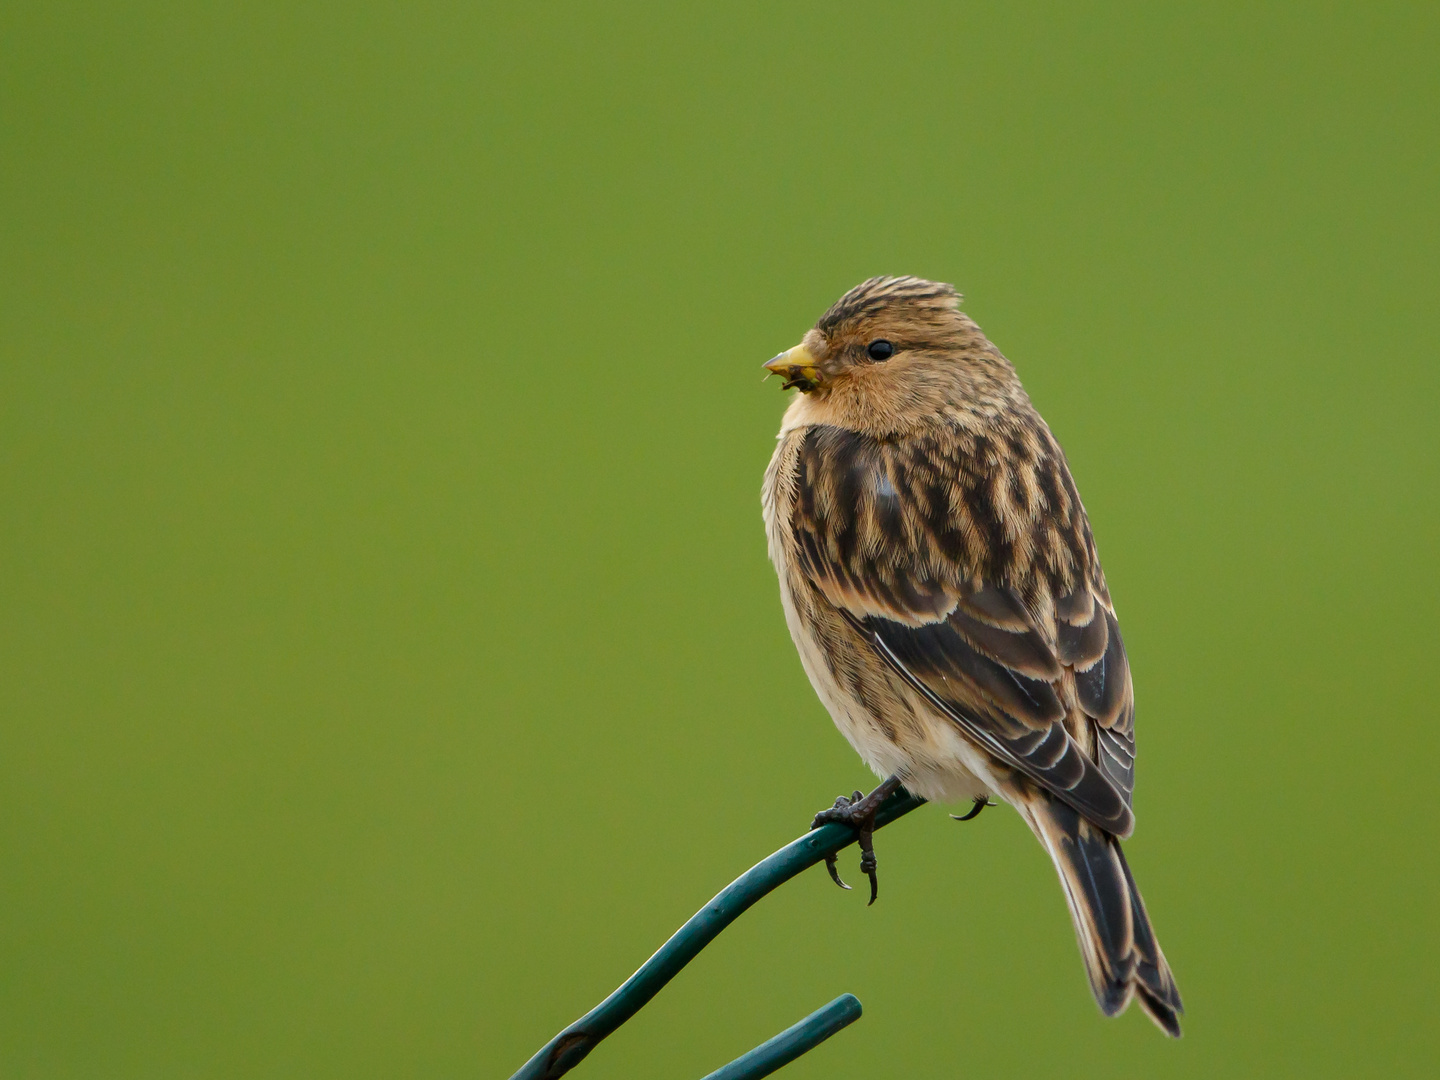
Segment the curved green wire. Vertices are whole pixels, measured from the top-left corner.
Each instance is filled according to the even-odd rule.
[[[595,1008],[554,1037],[512,1076],[511,1080],[555,1080],[579,1063],[597,1044],[637,1012],[694,957],[743,912],[779,885],[857,840],[857,830],[847,825],[829,824],[806,833],[760,862],[727,886],[689,920],[623,984]],[[924,801],[899,788],[878,809],[874,827],[878,829],[922,805]]]
[[[844,994],[776,1036],[707,1076],[703,1080],[757,1080],[772,1073],[815,1047],[860,1017],[862,1010],[861,1002],[852,995]]]

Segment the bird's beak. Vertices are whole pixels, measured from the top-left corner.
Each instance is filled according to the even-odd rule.
[[[820,383],[820,373],[816,360],[802,343],[775,357],[763,365],[768,371],[782,376],[785,380],[782,388],[787,389],[795,387],[807,392],[816,389]]]

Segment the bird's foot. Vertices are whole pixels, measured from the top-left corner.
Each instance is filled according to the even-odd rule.
[[[850,797],[842,796],[836,799],[834,806],[816,814],[811,825],[811,830],[832,823],[845,824],[857,830],[861,854],[860,869],[870,879],[871,893],[867,906],[874,903],[878,895],[877,862],[873,847],[874,820],[879,807],[900,785],[899,777],[891,777],[866,796],[857,790]],[[843,889],[850,889],[838,875],[836,854],[830,854],[824,862],[833,881]]]
[[[960,821],[968,821],[977,817],[985,807],[996,805],[986,797],[975,797],[973,801],[974,805],[971,810],[967,811],[964,815],[950,815],[953,820]]]

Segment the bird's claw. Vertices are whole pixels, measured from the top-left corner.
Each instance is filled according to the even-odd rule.
[[[897,778],[883,784],[868,796],[857,790],[850,797],[842,796],[837,798],[833,806],[816,814],[811,825],[812,830],[831,823],[845,824],[857,830],[857,838],[861,851],[860,869],[868,877],[870,884],[870,896],[867,906],[874,903],[878,896],[877,862],[873,848],[874,818],[879,806],[899,784]],[[824,860],[832,880],[843,889],[850,889],[838,875],[836,854],[831,854]]]
[[[867,903],[867,907],[873,905],[878,897],[877,861],[872,847],[863,847],[860,863],[860,870],[868,876],[870,884],[870,897]],[[861,843],[866,843],[871,839],[867,830]]]
[[[812,830],[833,822],[849,824],[848,819],[842,812],[861,799],[861,792],[855,791],[853,798],[843,796],[837,797],[833,806],[816,814],[811,825]],[[849,891],[851,887],[843,881],[838,872],[837,854],[833,853],[825,857],[825,864],[832,881],[842,889]]]
[[[950,815],[952,819],[961,822],[971,820],[978,816],[985,807],[996,805],[992,802],[987,797],[978,797],[974,799],[974,807],[963,815]]]

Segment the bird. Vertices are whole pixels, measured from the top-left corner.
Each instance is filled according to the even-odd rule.
[[[1030,400],[1013,366],[964,312],[955,286],[910,276],[882,276],[863,281],[835,302],[796,345],[763,365],[797,393],[787,407],[763,484],[762,511],[788,629],[810,682],[838,728],[882,783],[869,793],[840,797],[811,823],[841,822],[857,829],[872,905],[879,891],[872,837],[875,812],[899,787],[934,803],[974,802],[968,820],[997,798],[1014,807],[1048,853],[1060,877],[1090,985],[1102,1014],[1117,1016],[1135,999],[1163,1032],[1178,1038],[1183,1004],[1120,843],[1132,835],[1135,749],[1133,684],[1119,625],[1085,510],[1060,445]]]

